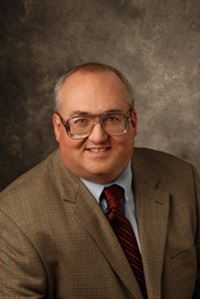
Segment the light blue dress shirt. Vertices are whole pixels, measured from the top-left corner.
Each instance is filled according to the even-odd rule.
[[[135,234],[135,236],[137,240],[139,248],[140,248],[139,236],[138,232],[138,228],[135,209],[135,205],[133,189],[132,182],[132,175],[131,164],[130,161],[128,165],[118,178],[114,181],[110,183],[105,185],[103,184],[99,184],[90,182],[81,178],[82,181],[86,186],[92,194],[99,204],[100,204],[100,197],[104,188],[114,184],[116,184],[120,186],[124,189],[125,194],[124,209],[124,213],[125,215],[129,220],[131,224]],[[106,200],[101,200],[101,207],[104,212],[106,211],[107,207],[107,205]]]

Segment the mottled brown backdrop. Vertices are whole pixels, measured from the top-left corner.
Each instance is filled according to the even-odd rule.
[[[75,65],[89,61],[98,61],[110,64],[120,69],[127,76],[134,87],[137,111],[139,116],[139,134],[137,138],[137,145],[167,151],[193,163],[200,171],[200,123],[199,119],[200,111],[200,0],[194,0],[50,0],[0,0],[0,67],[1,71],[0,86],[1,146],[0,150],[1,156],[0,164],[1,172],[0,188],[2,189],[18,176],[32,167],[40,161],[57,146],[54,140],[51,122],[51,116],[53,109],[53,100],[52,93],[55,79],[67,69]]]

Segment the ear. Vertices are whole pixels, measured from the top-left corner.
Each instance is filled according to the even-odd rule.
[[[130,117],[131,115],[131,123],[134,130],[134,136],[138,135],[137,134],[137,122],[138,122],[137,118],[137,114],[135,110],[132,110],[131,113]]]
[[[58,142],[60,141],[60,136],[62,128],[62,124],[58,115],[59,114],[54,113],[52,118],[54,129],[55,137]]]

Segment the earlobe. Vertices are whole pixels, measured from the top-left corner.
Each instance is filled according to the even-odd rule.
[[[52,118],[54,130],[56,140],[59,142],[60,138],[61,125],[62,125],[58,116],[56,113],[54,113]]]
[[[132,125],[135,129],[137,126],[137,114],[135,110],[132,110],[131,115],[131,119]]]
[[[134,136],[138,135],[137,134],[137,114],[135,110],[132,110],[131,115],[131,123],[134,130]]]

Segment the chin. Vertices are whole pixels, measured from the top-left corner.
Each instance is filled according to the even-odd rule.
[[[100,184],[104,184],[114,181],[119,175],[117,171],[113,172],[114,171],[110,172],[109,170],[102,171],[104,170],[100,171],[90,171],[90,175],[89,173],[88,178],[87,180],[95,182]]]

